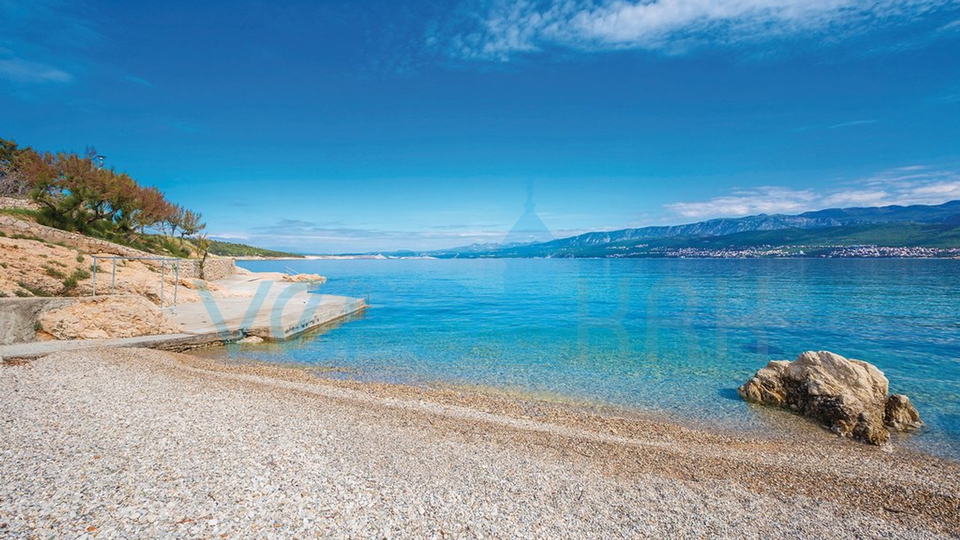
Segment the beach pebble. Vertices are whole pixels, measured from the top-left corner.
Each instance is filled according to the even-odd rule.
[[[716,465],[698,482],[679,479],[671,473],[631,472],[629,467],[659,454],[659,446],[638,446],[628,459],[590,457],[606,447],[612,430],[598,430],[595,439],[578,439],[578,431],[519,419],[477,420],[449,405],[362,398],[333,386],[314,394],[295,381],[265,380],[253,371],[206,372],[167,352],[99,349],[56,354],[24,365],[0,367],[0,532],[3,538],[441,538],[948,538],[948,534],[907,521],[908,513],[885,519],[881,513],[797,494],[762,494]],[[663,454],[665,472],[678,457],[705,451],[690,464],[738,463],[753,455],[771,470],[789,469],[798,457],[730,451],[710,451],[706,445],[677,444]],[[935,481],[946,492],[956,486],[956,471],[939,467]],[[911,490],[920,490],[923,476],[910,477]],[[850,464],[837,457],[836,471],[848,470]],[[533,425],[537,430],[523,431],[510,422]]]

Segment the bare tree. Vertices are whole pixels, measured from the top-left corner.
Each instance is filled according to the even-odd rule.
[[[17,164],[18,157],[26,150],[19,149],[16,143],[11,140],[0,139],[0,196],[4,196],[20,198],[25,198],[30,192],[32,188],[32,184],[29,180],[28,176],[24,174],[18,169]]]
[[[0,196],[20,198],[26,198],[31,190],[31,184],[27,178],[19,171],[15,169],[9,164],[0,164]]]

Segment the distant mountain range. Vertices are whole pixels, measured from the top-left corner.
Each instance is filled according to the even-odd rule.
[[[389,256],[413,256],[447,258],[589,257],[666,257],[687,256],[728,257],[759,256],[938,256],[949,250],[960,250],[960,200],[938,205],[924,205],[829,209],[793,215],[759,215],[740,218],[715,219],[682,225],[635,228],[604,232],[592,232],[542,243],[501,245],[479,244],[458,248],[425,252],[404,251],[383,254]],[[912,251],[852,249],[875,245],[884,248],[917,248]]]

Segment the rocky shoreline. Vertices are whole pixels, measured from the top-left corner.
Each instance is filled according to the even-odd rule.
[[[322,380],[309,370],[217,362],[179,354],[137,349],[98,349],[56,354],[18,366],[0,366],[0,529],[6,537],[62,536],[100,538],[164,536],[206,538],[321,536],[340,537],[688,537],[947,538],[960,533],[960,465],[896,448],[886,451],[835,437],[822,444],[785,438],[723,435],[599,410],[446,389],[419,388]]]

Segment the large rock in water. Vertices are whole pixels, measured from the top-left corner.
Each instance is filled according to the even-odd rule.
[[[876,445],[882,445],[890,441],[889,427],[902,431],[919,428],[922,424],[919,415],[906,396],[898,395],[888,396],[888,380],[881,371],[871,364],[860,360],[848,359],[827,351],[814,352],[804,352],[794,362],[774,361],[758,371],[754,377],[738,389],[739,395],[747,401],[786,408],[820,421],[836,433]]]

